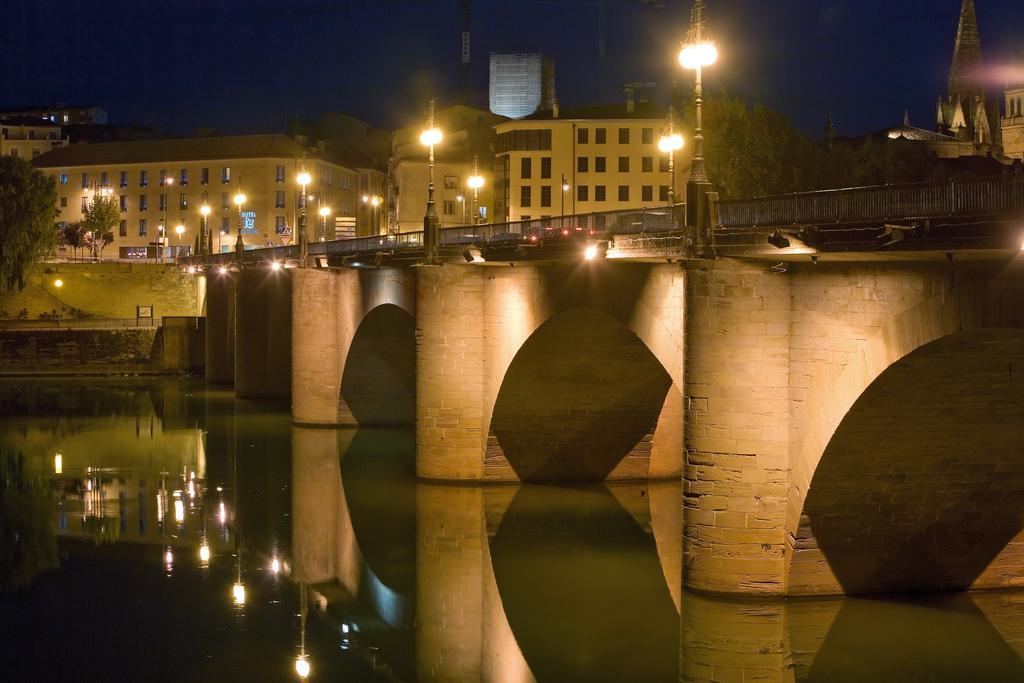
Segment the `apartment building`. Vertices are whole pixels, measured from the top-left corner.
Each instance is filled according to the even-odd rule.
[[[13,156],[31,160],[55,148],[68,145],[68,139],[64,136],[60,125],[34,118],[26,117],[0,118],[0,156]]]
[[[118,198],[122,217],[112,245],[121,259],[154,258],[162,237],[166,256],[175,252],[179,242],[175,229],[180,224],[185,230],[180,242],[185,252],[194,244],[200,228],[200,208],[206,204],[211,210],[208,218],[215,252],[233,251],[239,232],[247,248],[286,245],[296,241],[301,190],[295,179],[304,167],[313,179],[307,190],[307,222],[311,241],[354,235],[357,205],[357,173],[318,147],[305,147],[283,134],[153,140],[72,145],[36,157],[35,166],[56,178],[60,222],[79,221],[97,192]],[[319,214],[320,207],[330,208],[330,215],[322,219]],[[241,208],[233,199],[240,193],[246,196]]]
[[[499,176],[496,181],[496,220],[517,221],[576,214],[659,206],[668,203],[670,180],[668,158],[658,150],[658,140],[665,127],[665,112],[645,101],[622,105],[539,112],[523,119],[501,123],[496,126]],[[686,178],[679,168],[682,158],[677,158],[676,197]]]

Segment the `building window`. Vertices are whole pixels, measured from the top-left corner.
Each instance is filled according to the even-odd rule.
[[[204,185],[208,184],[209,180],[209,168],[200,168],[200,184]]]
[[[119,198],[119,205],[120,211],[124,212],[127,211],[127,199],[126,195],[121,194]]]
[[[167,173],[166,169],[160,169],[159,174],[159,182],[161,187],[166,186]]]
[[[587,144],[589,141],[589,129],[585,128],[579,128],[577,131],[577,144]]]
[[[89,173],[84,171],[81,175],[81,188],[89,188]]]
[[[139,175],[139,187],[148,187],[148,170],[140,170]]]
[[[221,218],[221,232],[226,235],[230,230],[230,220],[227,216]]]
[[[663,156],[659,158],[659,172],[668,172],[669,168],[669,161],[667,156]]]
[[[595,144],[606,144],[606,128],[595,128]]]
[[[144,212],[148,210],[148,196],[145,194],[141,194],[139,197],[139,211]]]
[[[275,208],[286,208],[286,202],[285,191],[276,191],[275,196]]]
[[[598,157],[595,157],[595,172],[602,173],[606,171],[606,158],[602,156]]]
[[[653,128],[646,128],[642,128],[642,144],[646,145],[653,144]]]
[[[606,187],[603,185],[595,185],[595,201],[602,202],[606,200]]]
[[[540,177],[543,179],[551,179],[551,157],[541,157],[541,173]]]
[[[589,194],[588,190],[588,186],[584,185],[578,185],[577,188],[577,201],[588,201],[588,196]]]
[[[532,175],[532,159],[528,157],[521,158],[521,168],[520,179],[530,179]]]
[[[12,149],[11,147],[10,155],[13,157],[20,157],[18,148],[14,147]]]
[[[322,183],[328,185],[326,186],[331,186],[333,177],[332,170],[333,169],[327,168],[324,171],[322,178]]]
[[[629,202],[629,186],[618,186],[618,201],[623,202]]]
[[[541,187],[541,207],[551,207],[551,185],[546,185]]]
[[[228,192],[222,192],[222,197],[221,206],[222,210],[227,210],[231,208],[230,200]]]
[[[139,219],[139,223],[138,232],[139,236],[146,236],[148,229],[147,223],[147,219]]]
[[[108,171],[102,171],[100,175],[100,187],[107,187],[109,183],[108,175]]]
[[[281,183],[285,182],[285,165],[276,165],[275,180],[277,183]]]
[[[444,184],[444,189],[454,190],[458,188],[459,180],[458,176],[445,175],[443,180]]]
[[[642,191],[642,195],[641,200],[644,202],[648,202],[653,201],[653,186],[649,185],[643,185],[641,189]]]
[[[128,171],[120,171],[120,179],[119,184],[121,188],[126,188],[128,185]]]
[[[167,208],[167,195],[164,193],[159,193],[159,210],[164,212]]]
[[[577,157],[577,172],[582,173],[586,173],[589,169],[589,157]]]
[[[629,173],[629,157],[623,156],[618,157],[618,171],[621,173]]]
[[[60,184],[68,184],[68,174],[63,172],[59,174],[59,180]]]
[[[659,201],[664,202],[669,202],[669,186],[665,185],[661,185],[659,188]]]
[[[184,169],[180,169],[179,180],[181,185],[187,185],[189,182],[189,174],[188,169],[182,168]]]
[[[443,213],[446,215],[453,215],[455,212],[455,202],[452,200],[443,200]]]
[[[88,197],[84,195],[81,199],[81,210],[83,214],[87,211],[88,207]]]
[[[630,138],[630,132],[628,128],[618,128],[618,140],[619,144],[629,144]]]
[[[63,196],[61,197],[60,198],[60,207],[62,208],[66,208],[67,206],[67,197]]]
[[[231,168],[228,166],[223,166],[221,174],[221,182],[225,184],[230,183],[231,179]]]
[[[548,129],[531,129],[529,130],[516,130],[506,133],[498,134],[496,142],[496,151],[500,153],[517,151],[551,150],[551,137],[552,131]]]
[[[642,172],[646,173],[653,172],[653,157],[649,156],[642,156]]]
[[[127,220],[122,219],[119,223],[119,237],[127,237]]]
[[[276,234],[282,234],[285,229],[285,216],[276,216],[275,221],[275,230]],[[283,168],[284,167],[278,167]]]
[[[531,206],[531,186],[522,186],[521,188],[520,207],[526,208]]]
[[[188,208],[188,201],[186,193],[181,193],[179,200],[179,209],[184,210]]]

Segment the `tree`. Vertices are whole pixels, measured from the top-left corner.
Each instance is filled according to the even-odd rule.
[[[70,222],[62,225],[58,233],[58,238],[60,243],[71,248],[72,252],[72,257],[76,258],[80,249],[84,247],[86,243],[85,236],[86,231],[81,221]]]
[[[57,214],[56,205],[57,194],[54,179],[45,175],[32,167],[30,163],[17,157],[3,156],[0,160],[0,293],[25,286],[25,274],[31,266],[51,254],[55,241],[54,219]]]
[[[92,202],[86,210],[82,223],[85,232],[86,244],[90,247],[93,257],[102,256],[102,251],[104,247],[112,242],[114,238],[113,228],[120,222],[120,208],[118,200],[111,196],[105,196],[97,192]]]

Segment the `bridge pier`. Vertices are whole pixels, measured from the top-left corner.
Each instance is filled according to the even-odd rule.
[[[688,270],[689,284],[687,293],[686,460],[684,471],[684,551],[686,559],[685,582],[690,588],[711,592],[777,594],[785,591],[785,531],[789,462],[789,283],[786,277],[769,272],[764,264],[722,260],[692,262]]]
[[[205,375],[207,380],[214,383],[233,384],[235,365],[235,284],[237,274],[230,271],[223,272],[213,272],[207,276],[206,299],[206,352]]]
[[[291,287],[293,270],[276,270],[261,267],[240,270],[235,276],[235,392],[239,398],[288,398],[291,393],[291,346],[292,326],[286,322],[291,320],[292,312]]]

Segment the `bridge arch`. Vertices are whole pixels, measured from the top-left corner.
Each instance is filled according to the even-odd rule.
[[[650,461],[673,457],[664,447],[654,448],[654,436],[664,407],[672,402],[673,380],[663,365],[632,330],[606,313],[591,308],[574,307],[550,316],[524,341],[508,365],[495,398],[491,418],[485,469],[506,463],[521,481],[600,481],[610,478],[646,479],[651,469],[671,471],[672,466]]]
[[[998,556],[1008,560],[1007,543],[1016,548],[1024,506],[1006,506],[1006,495],[1020,502],[1024,487],[1024,455],[1019,444],[1024,433],[1024,282],[1012,266],[966,268],[957,280],[935,268],[904,275],[903,295],[894,315],[872,326],[843,351],[842,362],[798,363],[791,371],[791,385],[801,388],[801,400],[793,402],[790,432],[790,482],[786,520],[788,555],[786,591],[795,594],[1005,586],[1011,580]],[[1011,367],[1023,372],[1013,380]]]
[[[415,320],[407,310],[393,303],[383,303],[369,310],[360,320],[342,365],[342,375],[340,385],[339,412],[348,411],[354,423],[364,426],[383,426],[412,425],[415,420]]]

